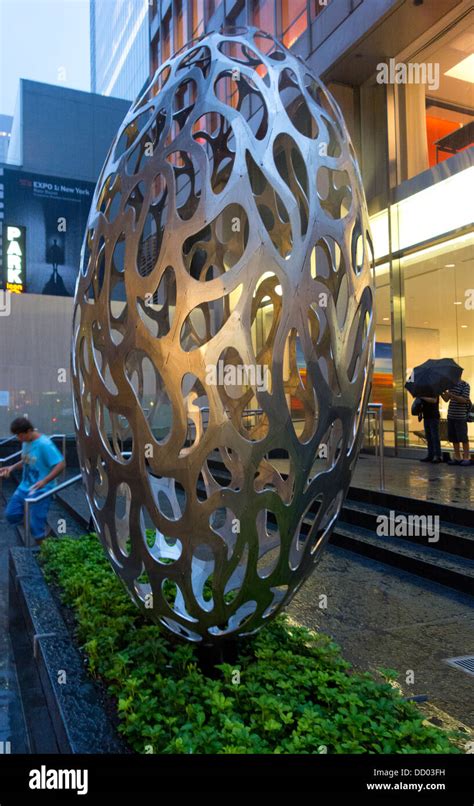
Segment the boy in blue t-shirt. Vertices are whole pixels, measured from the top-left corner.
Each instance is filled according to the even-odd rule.
[[[6,507],[5,514],[8,522],[12,524],[20,523],[23,519],[25,499],[50,490],[55,486],[55,480],[65,467],[65,462],[60,452],[48,437],[38,432],[26,417],[20,417],[11,422],[10,431],[17,436],[22,445],[21,460],[14,465],[6,467],[0,470],[0,475],[8,478],[12,471],[21,468],[23,469],[21,481]],[[47,515],[51,501],[51,496],[31,506],[30,522],[31,533],[38,543],[45,537],[45,527]]]

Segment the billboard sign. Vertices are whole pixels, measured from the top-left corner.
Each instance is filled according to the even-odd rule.
[[[35,174],[5,167],[2,182],[4,189],[4,221],[24,234],[23,244],[16,237],[10,242],[12,251],[10,256],[12,283],[17,288],[11,288],[7,284],[9,257],[6,253],[8,246],[8,236],[3,238],[3,255],[1,272],[2,288],[30,293],[61,296],[73,296],[80,263],[80,253],[95,184],[78,180]],[[18,248],[22,248],[23,255],[27,254],[28,266],[23,256],[23,273],[27,270],[28,279],[27,286],[23,274],[23,289],[18,281]]]
[[[26,289],[26,227],[9,224],[3,224],[3,278],[4,290],[14,293],[23,293]]]

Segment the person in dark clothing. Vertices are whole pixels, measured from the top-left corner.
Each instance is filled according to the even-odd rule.
[[[454,453],[454,457],[448,464],[457,465],[470,466],[470,450],[468,433],[467,418],[471,406],[470,395],[470,385],[465,380],[460,379],[452,388],[442,394],[442,398],[446,401],[449,401],[448,412],[448,439],[453,443]],[[463,454],[461,457],[461,444],[463,450]]]
[[[437,463],[442,462],[439,426],[440,417],[439,406],[439,397],[421,397],[423,405],[422,413],[423,417],[425,434],[427,442],[428,455],[419,461]]]
[[[54,239],[53,244],[50,248],[49,262],[53,265],[53,274],[58,273],[58,266],[62,261],[63,256],[61,248],[58,244],[56,239]]]

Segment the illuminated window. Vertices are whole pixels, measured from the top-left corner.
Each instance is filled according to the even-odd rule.
[[[253,24],[265,32],[273,34],[276,32],[275,19],[275,0],[254,0],[252,12]]]
[[[187,2],[178,2],[175,4],[174,25],[173,24],[174,32],[174,51],[177,52],[187,43],[187,21],[188,17]]]
[[[281,5],[282,32],[283,38],[283,42],[289,49],[295,41],[299,38],[306,29],[308,25],[307,16],[307,0],[282,0]]]
[[[474,270],[473,235],[454,239],[431,249],[423,249],[399,260],[404,279],[405,301],[405,341],[407,374],[416,366],[429,358],[435,359],[450,356],[464,368],[463,379],[469,383],[472,391],[474,387],[474,340],[473,336],[474,312],[465,307],[465,290],[471,284]],[[417,418],[409,415],[409,444],[423,446],[423,431]],[[449,448],[445,423],[441,427],[441,439],[444,447]],[[441,419],[446,420],[448,403],[440,399]],[[468,434],[472,440],[474,434],[474,424],[468,424]]]
[[[405,81],[396,85],[398,104],[397,134],[399,157],[399,182],[408,179],[474,145],[474,125],[473,100],[474,74],[469,69],[472,59],[472,27],[474,23],[474,12],[465,18],[456,26],[448,29],[446,34],[404,62],[406,77]],[[421,125],[423,112],[425,125]]]

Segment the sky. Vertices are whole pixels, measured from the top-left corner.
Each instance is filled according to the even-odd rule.
[[[0,114],[13,115],[20,77],[82,90],[90,91],[89,8],[89,0],[0,0]]]

